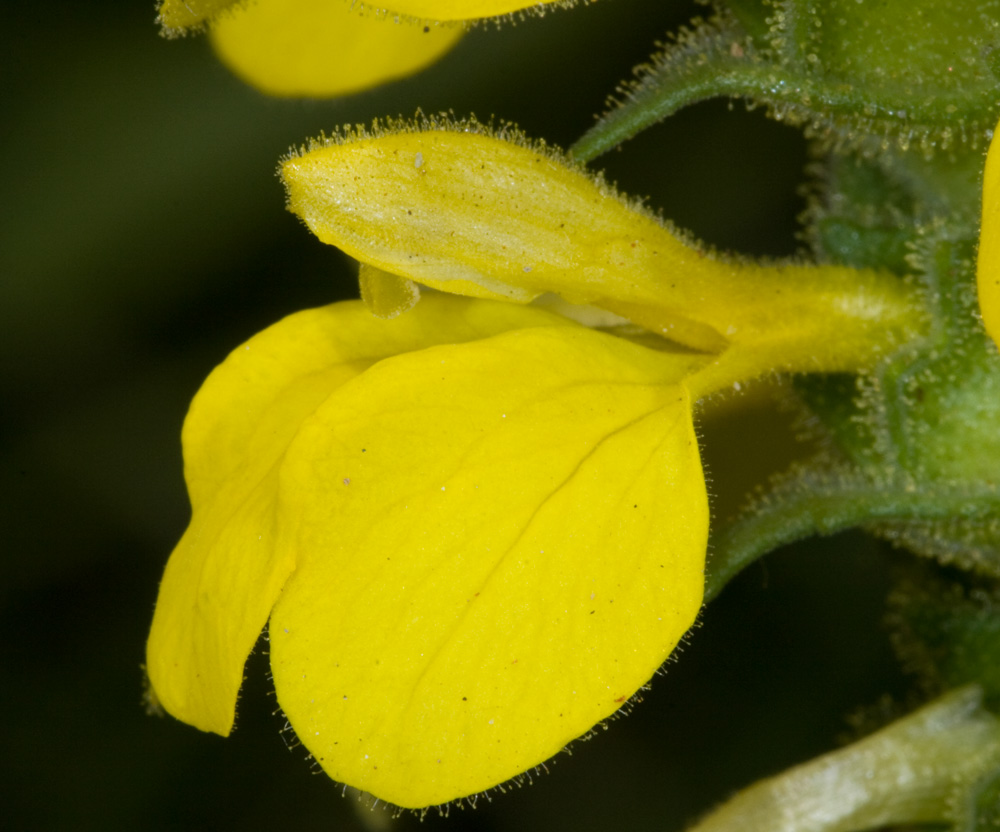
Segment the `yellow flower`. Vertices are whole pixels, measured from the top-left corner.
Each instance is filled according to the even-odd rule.
[[[922,315],[896,277],[847,269],[743,264],[712,258],[545,147],[500,139],[476,123],[431,124],[326,142],[283,163],[290,204],[318,235],[363,260],[362,290],[380,318],[357,301],[293,315],[241,346],[211,375],[193,402],[182,436],[193,520],[166,567],[146,656],[153,695],[168,712],[202,729],[229,733],[246,658],[267,621],[276,697],[300,739],[330,776],[403,807],[423,807],[479,793],[540,764],[619,709],[657,670],[692,623],[702,600],[709,511],[691,412],[694,400],[771,369],[856,369],[922,329]],[[637,321],[658,334],[633,339],[633,330],[598,331],[526,302],[547,291]],[[418,293],[410,281],[470,297]]]
[[[456,44],[464,32],[463,22],[480,18],[502,15],[556,0],[474,0],[393,0],[391,10],[380,5],[367,11],[346,0],[255,0],[241,3],[237,0],[162,0],[158,18],[169,36],[209,23],[212,43],[221,60],[240,78],[267,93],[280,96],[334,96],[355,92],[419,72],[440,58]]]
[[[984,174],[982,218],[977,265],[977,276],[979,303],[985,328],[994,341],[1000,346],[1000,124],[995,130],[987,156]]]

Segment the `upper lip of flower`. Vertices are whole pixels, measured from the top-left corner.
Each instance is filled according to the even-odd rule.
[[[433,118],[417,123],[396,122],[318,142],[291,155],[281,166],[290,206],[322,241],[334,244],[362,262],[443,291],[523,302],[550,291],[576,303],[590,303],[619,314],[688,348],[727,355],[726,361],[742,364],[728,372],[744,377],[775,370],[849,370],[865,365],[926,327],[923,309],[913,290],[893,275],[843,267],[788,263],[769,266],[716,255],[677,233],[550,148],[534,144],[506,125],[498,138],[487,125]]]

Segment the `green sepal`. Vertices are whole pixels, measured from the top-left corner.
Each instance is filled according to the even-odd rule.
[[[837,254],[835,261],[860,268],[867,262],[877,258],[886,263],[891,270],[900,271],[908,253],[907,244],[910,236],[903,230],[889,226],[885,227],[871,227],[845,218],[825,217],[817,223],[816,230],[824,239],[824,245],[827,250]]]
[[[904,347],[875,370],[869,379],[866,406],[886,442],[884,449],[886,460],[922,482],[995,489],[1000,471],[1000,355],[979,322],[973,281],[975,241],[941,223],[921,230],[908,260],[918,281],[923,284],[933,323],[927,336]]]
[[[1000,516],[996,512],[1000,459],[1000,357],[979,324],[973,287],[977,172],[983,161],[975,154],[930,160],[888,152],[876,162],[856,157],[831,158],[822,196],[811,205],[812,243],[818,259],[893,270],[920,284],[933,322],[926,337],[913,341],[856,381],[857,393],[846,378],[809,377],[795,380],[797,392],[837,447],[873,480],[884,479],[933,494],[959,496],[955,515],[950,517],[912,514],[907,518],[874,517],[868,527],[877,534],[922,555],[975,572],[1000,575]]]

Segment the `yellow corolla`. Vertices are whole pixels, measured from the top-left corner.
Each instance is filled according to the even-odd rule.
[[[268,94],[283,96],[334,96],[355,92],[416,73],[446,54],[464,34],[463,22],[542,6],[557,0],[477,0],[393,0],[390,10],[378,5],[369,9],[348,0],[162,0],[158,17],[167,34],[174,35],[209,22],[212,43],[221,60],[239,77]]]
[[[691,411],[694,400],[772,369],[856,369],[922,329],[922,315],[899,280],[890,275],[806,266],[767,267],[714,259],[544,147],[502,139],[472,122],[403,128],[376,136],[356,134],[291,157],[282,165],[291,205],[319,235],[362,260],[362,302],[343,303],[289,317],[240,347],[210,376],[192,404],[182,436],[193,517],[163,576],[146,659],[153,696],[168,712],[202,729],[228,734],[247,656],[268,620],[270,658],[278,702],[304,745],[332,777],[403,807],[423,807],[479,793],[535,767],[619,709],[655,673],[693,622],[702,598],[709,512]],[[634,339],[635,326],[599,331],[527,302],[545,291],[602,308],[604,317],[628,316],[658,334]],[[418,291],[413,281],[468,297]]]
[[[193,517],[165,572],[147,650],[152,693],[168,712],[202,729],[228,734],[247,656],[269,616],[270,657],[278,701],[301,740],[329,775],[401,806],[422,807],[481,792],[540,764],[622,706],[654,673],[692,623],[701,603],[708,509],[685,378],[705,362],[703,356],[656,351],[575,324],[550,312],[489,301],[431,295],[408,314],[387,322],[356,301],[293,315],[238,348],[209,378],[192,405],[182,437]]]
[[[977,276],[979,303],[985,328],[995,342],[1000,346],[1000,134],[1000,125],[997,126],[988,152],[984,174],[982,218],[977,265]]]
[[[599,306],[686,347],[722,356],[698,378],[698,395],[733,381],[771,371],[840,371],[857,369],[917,333],[925,321],[911,289],[890,273],[797,263],[766,265],[713,255],[559,154],[504,127],[502,137],[480,123],[433,120],[335,136],[293,153],[281,166],[290,207],[319,238],[380,271],[451,293],[526,303],[544,293],[556,293],[570,303]]]

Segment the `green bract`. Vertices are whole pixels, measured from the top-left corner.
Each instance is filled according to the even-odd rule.
[[[838,149],[852,149],[874,158],[893,147],[905,151],[914,146],[924,153],[956,147],[975,149],[985,146],[1000,109],[995,92],[1000,78],[1000,3],[995,0],[958,0],[944,4],[935,0],[886,0],[874,4],[849,0],[756,0],[739,0],[731,13],[724,13],[680,36],[638,73],[638,79],[623,86],[620,101],[572,149],[577,158],[591,159],[682,107],[707,98],[729,96],[767,105],[775,117],[805,126],[809,134]]]

